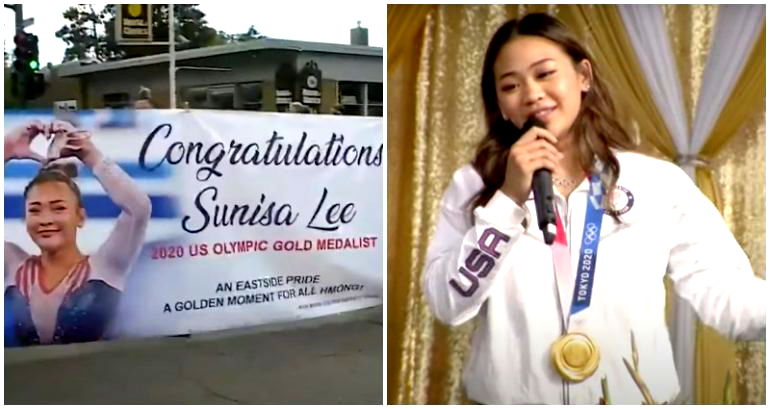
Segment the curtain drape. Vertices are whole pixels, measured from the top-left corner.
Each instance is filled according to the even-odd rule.
[[[743,88],[734,87],[743,71],[743,86],[749,80],[753,91],[760,85],[755,73],[760,67],[764,73],[764,57],[752,52],[764,23],[764,6],[671,6],[647,5],[625,5],[619,7],[647,81],[662,112],[678,153],[677,163],[694,179],[705,194],[722,210],[723,204],[708,162],[719,152],[715,147],[724,145],[757,109],[763,95],[760,91],[746,96]],[[709,395],[719,390],[716,379],[710,375],[730,369],[733,353],[728,343],[716,338],[704,343],[704,337],[711,337],[711,333],[704,332],[690,306],[678,297],[673,297],[675,314],[672,324],[672,338],[683,397],[691,401],[697,396],[698,401],[710,400]],[[742,110],[738,112],[732,107],[732,115],[719,115],[728,102],[741,105]],[[698,103],[685,110],[685,95]],[[716,134],[710,131],[717,124],[726,129]],[[702,377],[701,388],[695,388],[696,374]],[[711,143],[708,152],[703,151],[707,135]],[[744,93],[738,98],[727,98],[736,93]],[[724,344],[723,348],[709,348],[718,344]],[[689,72],[676,72],[687,68]],[[679,53],[673,52],[676,45]],[[689,92],[683,93],[683,86]],[[750,54],[756,58],[749,60]]]

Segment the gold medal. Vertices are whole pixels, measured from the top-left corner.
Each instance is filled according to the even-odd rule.
[[[555,368],[560,375],[565,379],[574,382],[581,382],[593,374],[598,367],[600,357],[598,348],[592,339],[587,335],[580,333],[570,333],[563,335],[554,342],[551,347],[551,357]]]

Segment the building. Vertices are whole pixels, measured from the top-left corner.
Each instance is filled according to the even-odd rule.
[[[331,113],[338,111],[347,115],[383,116],[383,62],[382,48],[359,45],[344,45],[273,39],[260,39],[243,42],[175,52],[177,108],[227,109],[284,112],[294,103],[298,102],[319,113]],[[70,63],[56,67],[57,79],[76,79],[79,86],[70,99],[76,100],[79,108],[117,108],[133,106],[142,87],[151,89],[153,107],[166,108],[170,107],[168,54],[154,55],[96,64]]]

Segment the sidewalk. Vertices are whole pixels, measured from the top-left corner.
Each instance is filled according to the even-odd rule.
[[[382,306],[362,310],[298,322],[257,327],[183,337],[128,340],[71,345],[5,349],[5,404],[163,404],[383,404]]]

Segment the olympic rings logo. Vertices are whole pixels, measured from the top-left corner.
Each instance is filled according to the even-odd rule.
[[[598,226],[594,223],[590,223],[585,227],[584,238],[584,244],[587,245],[592,244],[597,239],[598,233]]]

